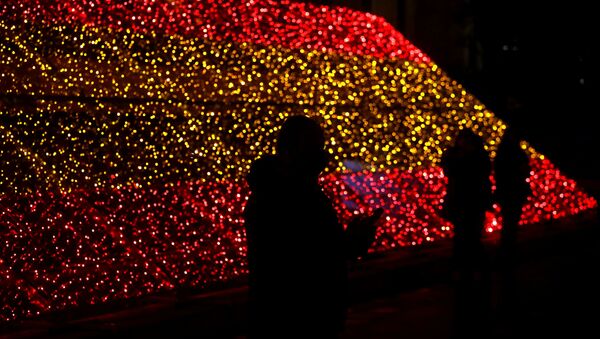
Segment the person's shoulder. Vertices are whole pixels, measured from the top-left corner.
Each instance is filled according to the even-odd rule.
[[[441,154],[440,161],[442,165],[446,164],[456,158],[456,149],[453,147],[449,147]]]
[[[253,162],[251,166],[250,170],[246,178],[248,183],[251,187],[255,187],[259,186],[263,183],[273,180],[279,171],[279,162],[276,156],[272,155],[264,155]]]
[[[250,172],[256,172],[267,171],[276,168],[278,165],[278,161],[275,155],[264,155],[259,158],[256,159],[252,164],[250,170]]]

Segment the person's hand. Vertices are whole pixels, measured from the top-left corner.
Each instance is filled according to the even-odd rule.
[[[377,208],[371,215],[359,215],[353,218],[348,225],[346,232],[347,241],[352,253],[357,253],[360,255],[366,252],[374,240],[377,228],[376,224],[383,213],[383,208]]]
[[[348,225],[348,230],[351,230],[353,232],[360,232],[358,233],[366,232],[375,228],[375,224],[381,216],[383,212],[383,208],[378,208],[368,215],[363,214],[355,216]]]

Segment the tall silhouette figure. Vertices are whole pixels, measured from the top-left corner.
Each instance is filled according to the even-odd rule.
[[[528,157],[520,146],[520,142],[515,127],[510,127],[506,130],[494,161],[494,166],[496,182],[496,201],[500,204],[502,217],[502,225],[499,258],[499,288],[499,309],[503,316],[509,315],[514,307],[517,293],[514,272],[516,261],[516,247],[518,224],[520,220],[523,206],[531,193],[531,189],[528,180],[531,170]]]
[[[322,191],[318,183],[318,175],[326,166],[328,157],[324,149],[324,132],[316,121],[304,116],[294,116],[287,119],[282,126],[276,146],[276,154],[264,156],[253,163],[247,179],[251,192],[245,211],[248,251],[250,300],[249,330],[251,338],[335,338],[343,328],[346,314],[347,274],[347,259],[353,256],[364,254],[374,239],[375,231],[374,223],[380,214],[355,219],[346,232],[338,219],[331,201]]]
[[[491,205],[491,162],[481,138],[469,130],[464,129],[460,131],[453,146],[444,153],[441,164],[448,181],[443,213],[445,217],[454,224],[454,265],[456,276],[456,336],[479,335],[488,320],[489,296],[489,279],[486,255],[481,241],[485,219],[485,214]]]

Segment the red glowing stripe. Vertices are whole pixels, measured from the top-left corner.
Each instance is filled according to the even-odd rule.
[[[523,214],[521,220],[521,224],[526,224],[565,217],[570,215],[574,215],[583,211],[598,207],[597,200],[578,189],[574,181],[565,177],[549,160],[531,159],[530,164],[532,168],[532,174],[530,178],[530,185],[533,191],[526,204],[523,209]]]
[[[4,0],[0,7],[0,18],[7,19],[41,21],[53,24],[80,24],[106,26],[117,29],[131,29],[138,32],[163,34],[233,41],[241,43],[281,46],[288,48],[360,55],[369,55],[382,58],[400,58],[422,63],[430,63],[430,58],[408,41],[405,37],[382,18],[371,14],[340,7],[319,6],[286,0],[248,0],[244,1],[230,0],[213,0],[209,1],[191,0],[172,1],[168,0],[63,0],[57,1],[35,0]]]
[[[0,319],[7,320],[47,311],[134,297],[176,287],[206,287],[245,275],[245,241],[242,210],[249,193],[245,183],[229,182],[185,183],[149,188],[132,187],[116,190],[80,190],[67,194],[42,193],[32,197],[0,196],[0,241],[7,246],[0,248],[0,273],[7,283],[0,290]],[[249,1],[235,6],[233,1],[208,2],[180,1],[21,1],[9,0],[0,5],[0,16],[4,18],[106,26],[150,32],[276,45],[322,51],[367,54],[383,57],[395,56],[425,63],[429,60],[382,20],[367,14],[339,8],[320,7],[283,1]],[[355,213],[382,206],[386,211],[373,251],[383,251],[396,247],[422,244],[451,236],[452,226],[438,216],[445,189],[444,177],[438,167],[416,171],[402,171],[394,169],[376,173],[332,174],[322,178],[323,188],[333,199],[341,221],[346,222]],[[533,159],[531,183],[534,193],[523,210],[522,224],[567,216],[597,206],[597,202],[580,191],[548,161]],[[486,230],[490,232],[501,227],[497,207],[488,213]],[[352,40],[340,44],[337,31],[338,26],[342,28],[340,36],[348,36]]]
[[[73,306],[98,303],[148,294],[176,286],[202,288],[233,279],[245,274],[245,235],[242,213],[249,192],[245,183],[231,182],[191,182],[147,188],[132,187],[119,190],[80,190],[66,195],[42,194],[31,197],[3,196],[0,200],[0,228],[7,230],[0,234],[0,240],[7,245],[0,250],[0,273],[11,275],[18,274],[21,279],[11,278],[5,281],[13,282],[0,290],[1,319],[5,320]],[[333,173],[320,178],[325,191],[333,200],[340,219],[345,223],[355,214],[381,207],[386,210],[372,251],[384,251],[397,247],[423,244],[452,236],[452,225],[438,216],[445,193],[445,179],[439,167],[415,171],[388,170],[383,172]],[[532,160],[531,186],[533,193],[523,211],[522,224],[567,216],[597,206],[596,201],[577,189],[572,181],[566,179],[546,160]],[[497,208],[488,213],[487,232],[500,228]],[[23,290],[27,287],[46,297],[43,304]]]

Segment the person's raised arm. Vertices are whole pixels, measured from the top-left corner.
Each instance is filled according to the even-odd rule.
[[[349,223],[344,235],[345,239],[346,255],[348,259],[355,259],[358,257],[366,255],[375,238],[377,227],[377,222],[383,214],[383,208],[378,208],[371,214],[366,216],[364,215],[360,215],[356,217]]]

